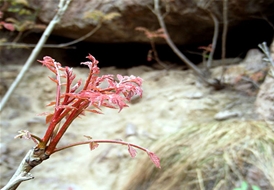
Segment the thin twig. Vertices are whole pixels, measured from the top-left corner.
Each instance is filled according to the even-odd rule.
[[[0,107],[0,112],[1,112],[8,100],[11,95],[19,83],[22,79],[24,75],[36,58],[39,52],[41,51],[42,47],[45,43],[56,24],[59,23],[60,20],[64,13],[68,7],[68,6],[71,1],[72,0],[60,0],[58,7],[58,11],[54,17],[51,21],[48,26],[44,32],[37,45],[33,50],[31,54],[26,62],[18,75],[15,80],[10,87],[7,92],[4,96],[1,102]]]
[[[226,40],[227,36],[228,24],[227,12],[228,12],[227,4],[227,0],[223,0],[223,25],[222,40],[222,54],[221,56],[223,61],[226,57]]]
[[[156,49],[155,44],[153,39],[150,40],[150,41],[153,53],[153,56],[154,60],[157,60],[155,61],[165,69],[167,69],[168,68],[166,64],[160,60],[159,55],[158,57],[158,53]]]
[[[210,11],[209,10],[210,15],[213,20],[214,24],[214,32],[212,42],[212,50],[209,54],[209,57],[207,61],[207,66],[208,70],[210,68],[212,63],[213,57],[216,47],[217,41],[219,30],[219,22],[215,15]]]
[[[0,47],[6,46],[12,48],[32,48],[37,46],[37,44],[33,44],[19,43],[9,42],[5,42],[7,43],[0,43]],[[56,48],[71,49],[75,49],[75,47],[60,47],[61,44],[45,44],[41,47],[44,48]]]
[[[102,25],[102,24],[100,21],[99,24],[95,25],[97,26],[89,32],[83,36],[77,39],[66,43],[58,44],[45,44],[41,47],[46,48],[64,48],[71,49],[75,47],[67,47],[69,46],[80,42],[84,40],[95,33]],[[0,43],[0,47],[2,46],[6,46],[19,48],[30,47],[36,47],[37,44],[33,44],[17,43],[12,43],[9,42],[5,43]]]
[[[157,16],[158,21],[166,36],[165,39],[167,43],[177,56],[189,66],[196,74],[198,76],[207,84],[213,86],[215,86],[215,83],[211,81],[204,77],[204,75],[198,67],[193,64],[195,63],[193,63],[182,53],[180,51],[173,42],[170,37],[168,32],[163,18],[159,7],[159,0],[154,0],[154,9],[153,13]]]
[[[266,61],[268,61],[270,66],[270,72],[269,70],[270,75],[274,78],[274,61],[266,44],[266,42],[262,42],[264,43],[258,45],[261,50],[263,51],[267,58],[266,57]]]
[[[128,146],[128,145],[139,149],[146,152],[149,150],[145,148],[135,144],[130,143],[120,140],[113,140],[103,139],[99,139],[97,140],[90,140],[74,143],[63,147],[57,148],[52,152],[52,154],[58,152],[62,150],[76,146],[90,144],[95,143],[99,143],[116,144],[124,145]]]

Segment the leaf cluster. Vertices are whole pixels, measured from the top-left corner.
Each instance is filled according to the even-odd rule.
[[[98,147],[100,143],[113,143],[128,146],[128,150],[131,157],[135,157],[137,153],[136,148],[146,152],[156,167],[160,168],[160,160],[157,155],[143,147],[133,144],[118,140],[94,140],[89,136],[84,136],[89,139],[87,141],[77,142],[72,144],[57,148],[57,144],[63,136],[70,125],[78,116],[86,114],[84,112],[102,113],[101,107],[119,109],[119,113],[124,107],[128,107],[127,102],[129,102],[133,96],[142,96],[142,79],[139,77],[117,75],[115,78],[114,75],[105,75],[99,76],[100,70],[98,66],[99,61],[98,61],[90,54],[86,57],[90,60],[88,61],[80,63],[89,67],[89,74],[84,83],[81,79],[77,80],[72,68],[64,67],[58,62],[56,62],[53,58],[46,56],[41,60],[38,61],[48,68],[56,77],[49,77],[56,85],[56,99],[47,106],[54,106],[54,111],[51,113],[45,113],[48,127],[43,138],[36,136],[25,130],[19,131],[20,134],[15,137],[29,139],[35,142],[36,148],[44,152],[44,158],[49,158],[50,155],[61,150],[75,146],[85,144],[89,144],[91,150],[92,150]]]

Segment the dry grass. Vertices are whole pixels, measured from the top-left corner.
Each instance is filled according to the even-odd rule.
[[[259,186],[262,189],[274,189],[274,131],[266,123],[255,121],[247,121],[235,122],[210,123],[201,125],[183,127],[177,133],[173,134],[154,142],[154,147],[150,149],[155,151],[161,159],[162,170],[160,170],[154,167],[146,158],[138,164],[127,184],[124,188],[126,190],[193,190],[199,189],[204,190],[231,190],[239,185],[243,180],[250,184]]]

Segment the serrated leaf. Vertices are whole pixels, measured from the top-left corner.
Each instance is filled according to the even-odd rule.
[[[99,144],[95,142],[92,142],[89,144],[90,150],[93,150],[99,146]]]
[[[84,111],[86,111],[98,114],[103,114],[103,113],[97,110],[93,109],[87,109]]]
[[[58,84],[58,80],[51,77],[48,77],[48,78],[57,84]]]
[[[152,152],[148,151],[147,152],[147,153],[149,156],[151,160],[157,168],[161,168],[160,164],[160,160],[158,156]]]
[[[49,102],[51,103],[47,104],[47,106],[51,106],[56,104],[56,102]]]
[[[14,137],[16,140],[16,138],[20,138],[29,139],[27,140],[31,139],[31,133],[29,131],[25,130],[21,130],[17,132],[20,134]]]
[[[50,114],[46,116],[46,124],[47,124],[51,121],[54,114]]]

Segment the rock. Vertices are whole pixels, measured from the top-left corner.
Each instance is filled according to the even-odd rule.
[[[137,130],[135,125],[130,123],[128,123],[126,127],[125,134],[126,137],[132,136],[136,136],[137,134]]]
[[[0,143],[0,151],[1,155],[6,154],[8,152],[8,148],[6,144],[2,143]]]
[[[267,76],[263,84],[261,85],[260,90],[257,96],[255,104],[256,110],[256,111],[259,115],[260,118],[263,119],[267,120],[272,121],[274,122],[274,78],[270,77],[272,76]]]
[[[262,61],[264,56],[265,55],[258,50],[260,49],[250,49],[247,53],[247,54],[245,58],[241,63],[241,64],[246,66],[246,69],[250,72],[257,72],[266,69],[267,65],[268,67],[267,63]]]
[[[262,85],[261,86],[255,102],[256,111],[259,115],[260,118],[273,123],[274,125],[274,74],[272,77],[272,72],[274,72],[274,67],[273,64],[270,68],[269,74],[267,75]],[[274,39],[273,41],[270,48],[270,53],[274,61]]]
[[[214,120],[215,119],[219,121],[229,119],[235,117],[237,117],[241,115],[241,113],[236,111],[232,111],[224,110],[226,111],[222,111],[218,113],[214,116]]]
[[[98,22],[98,16],[108,13],[118,13],[120,16],[104,23],[102,27],[92,36],[87,39],[87,41],[94,42],[105,42],[109,43],[120,42],[149,42],[148,38],[142,33],[135,30],[136,27],[145,27],[153,31],[159,29],[159,24],[156,17],[148,7],[153,7],[153,0],[117,0],[113,1],[107,0],[81,0],[71,2],[61,21],[54,30],[53,34],[76,39],[86,34],[92,30]],[[223,21],[222,15],[223,1],[215,1],[201,0],[197,1],[181,0],[174,0],[163,6],[162,12],[169,8],[169,12],[165,17],[165,21],[169,32],[174,42],[178,44],[184,44],[204,42],[206,40],[211,42],[214,26],[213,21],[208,11],[214,13],[221,24]],[[250,21],[251,17],[258,21],[258,18],[267,18],[274,15],[273,8],[274,2],[265,0],[259,3],[256,1],[236,0],[238,1],[228,1],[229,30],[232,30],[244,21]],[[59,1],[54,0],[42,1],[38,1],[28,0],[30,8],[38,10],[38,19],[47,24],[51,21],[55,14]],[[164,40],[160,40],[161,43],[165,43]]]
[[[188,94],[184,97],[191,99],[200,99],[204,97],[204,94],[201,92],[193,92]]]

